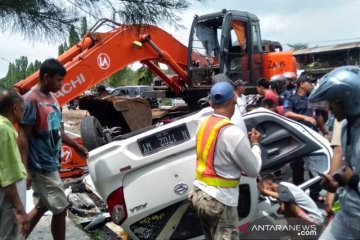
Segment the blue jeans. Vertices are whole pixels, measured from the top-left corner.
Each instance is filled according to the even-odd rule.
[[[333,240],[345,239],[349,240],[356,239],[360,239],[360,219],[357,219],[346,217],[345,214],[341,211],[337,213],[335,217],[332,221],[326,228],[320,237],[319,240],[330,240],[335,239]]]

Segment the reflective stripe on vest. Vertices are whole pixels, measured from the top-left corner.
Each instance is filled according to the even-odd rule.
[[[204,120],[200,127],[197,137],[196,148],[197,154],[197,158],[196,179],[201,181],[211,186],[215,186],[229,188],[237,187],[239,184],[239,179],[227,179],[217,175],[214,168],[214,155],[217,138],[219,133],[222,128],[233,123],[228,119],[211,116]]]

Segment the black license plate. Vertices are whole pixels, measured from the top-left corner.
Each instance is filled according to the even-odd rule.
[[[165,148],[179,144],[185,141],[190,139],[190,135],[186,126],[186,123],[181,125],[173,128],[167,129],[158,133],[153,134],[147,137],[143,138],[137,140],[139,147],[143,155],[148,155],[158,151]]]

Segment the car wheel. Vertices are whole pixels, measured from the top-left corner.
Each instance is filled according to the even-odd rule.
[[[86,146],[88,150],[92,150],[103,145],[107,143],[103,129],[101,124],[98,119],[93,116],[89,116],[82,119],[80,125],[80,130],[81,136],[85,146]]]

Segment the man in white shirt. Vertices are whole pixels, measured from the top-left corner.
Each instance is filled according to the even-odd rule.
[[[261,151],[259,145],[261,134],[253,128],[250,135],[251,145],[248,138],[248,134],[231,122],[230,119],[234,113],[237,99],[233,86],[227,82],[218,82],[212,88],[210,92],[210,105],[214,110],[214,114],[203,121],[198,130],[196,149],[197,153],[197,159],[196,178],[194,182],[194,187],[189,193],[189,200],[199,216],[202,228],[206,239],[239,239],[238,224],[238,215],[237,210],[239,195],[239,189],[238,187],[242,171],[248,176],[253,178],[257,177],[261,167]]]
[[[237,105],[241,114],[243,115],[246,113],[247,101],[245,94],[244,96],[245,90],[245,85],[248,83],[240,79],[234,82],[234,88],[237,95]]]

